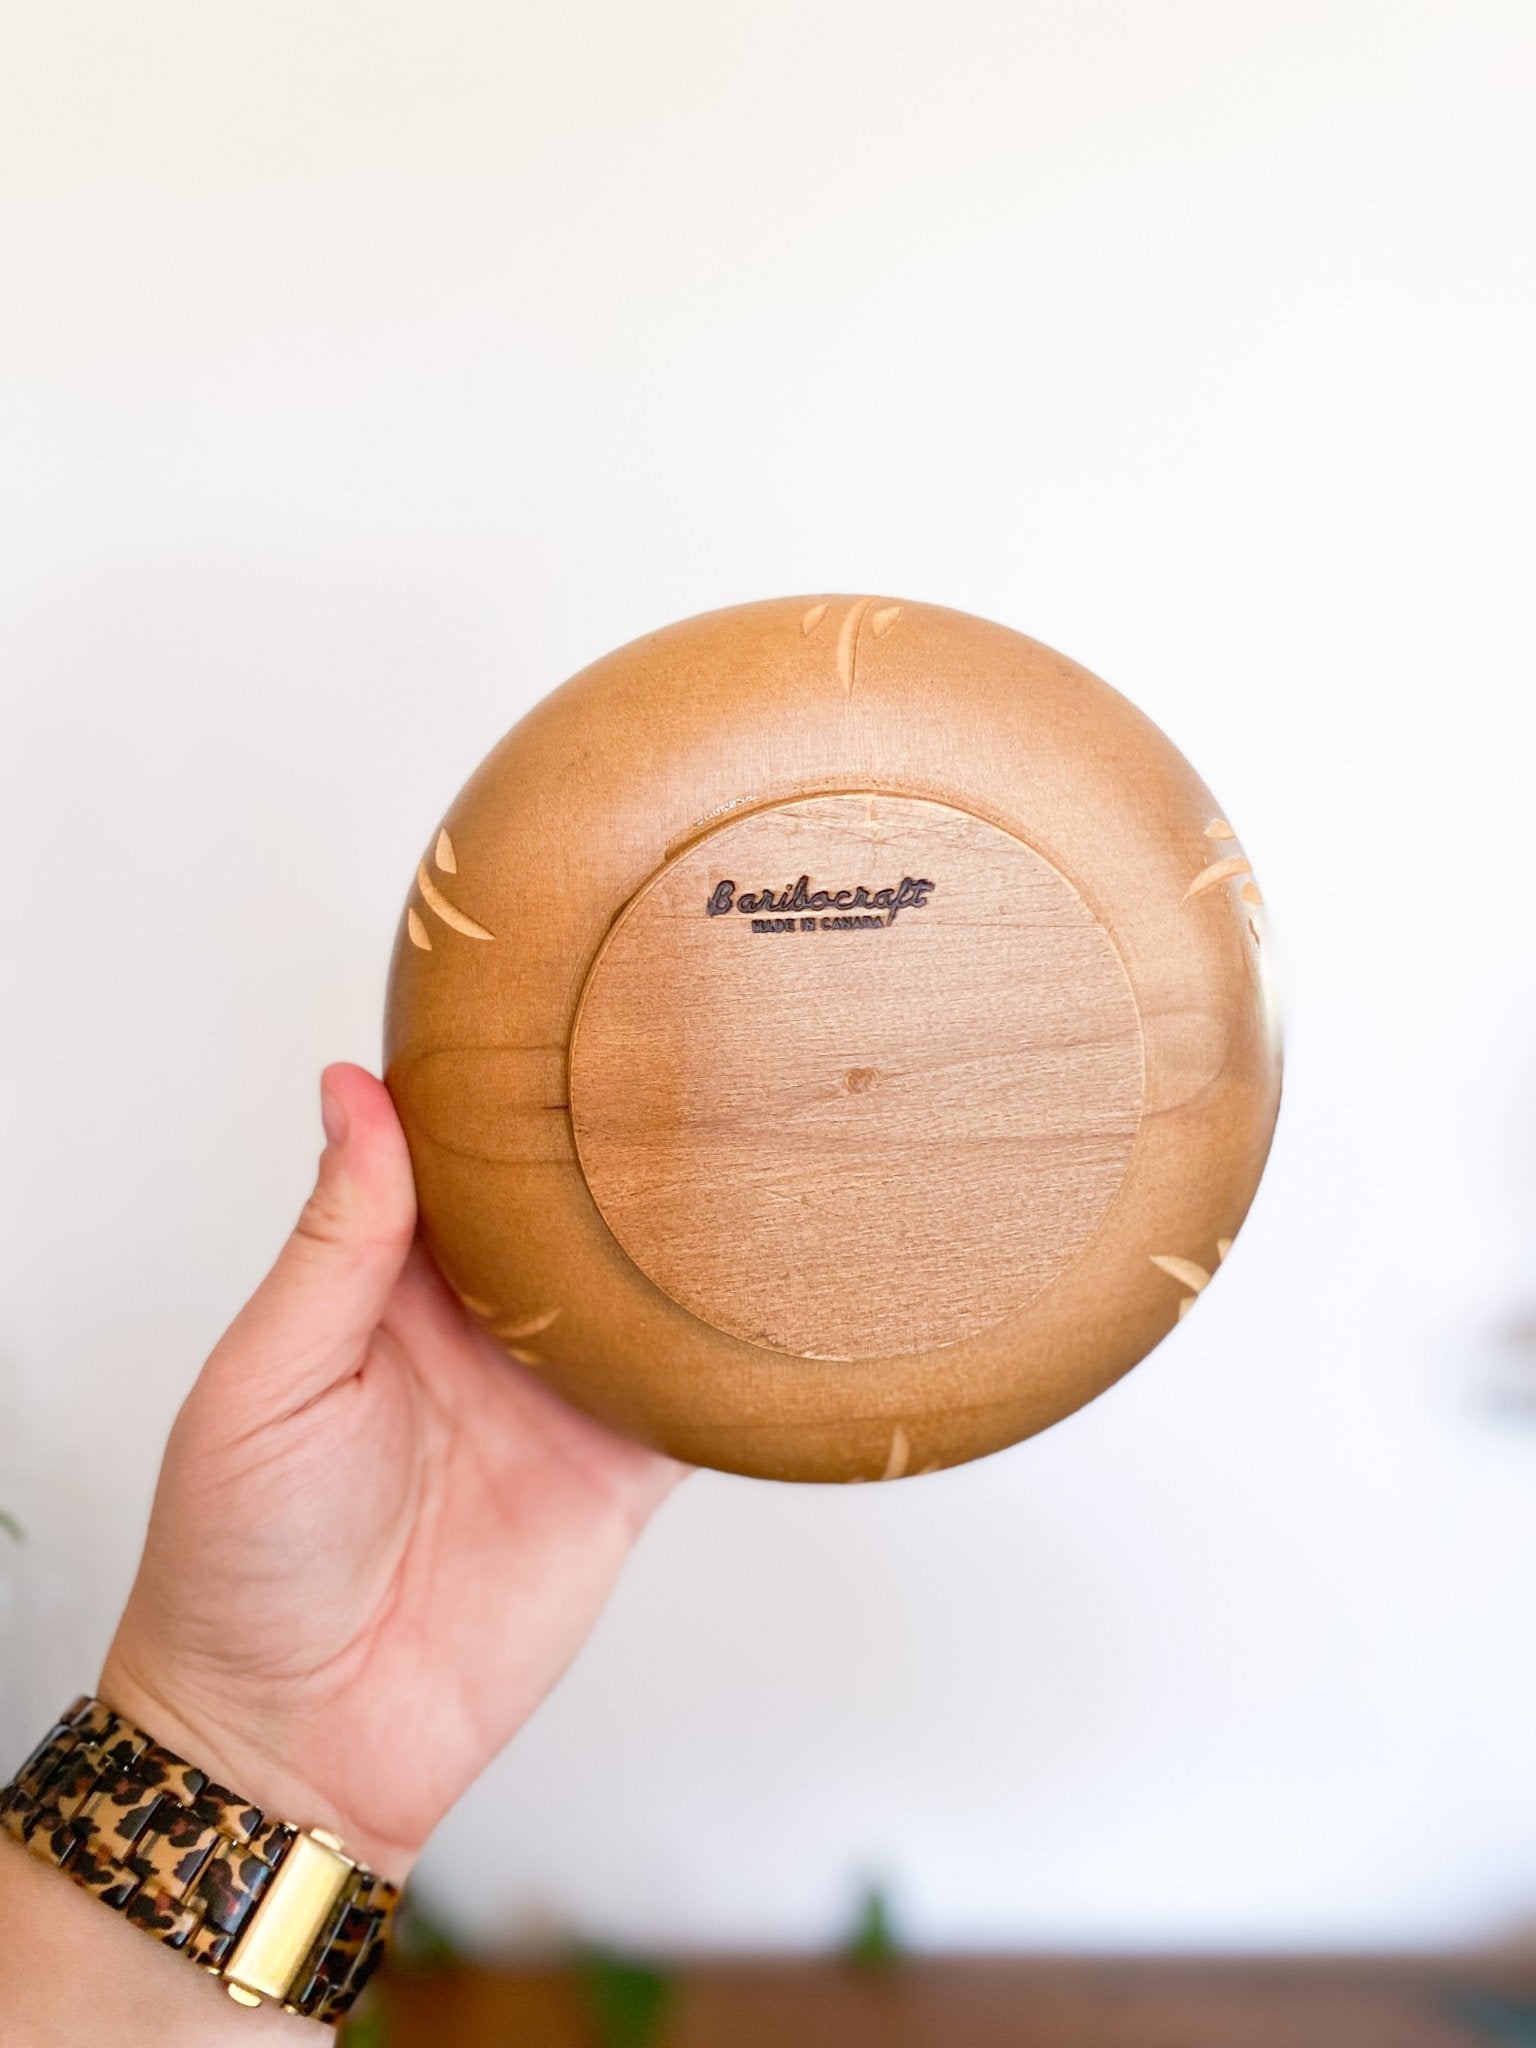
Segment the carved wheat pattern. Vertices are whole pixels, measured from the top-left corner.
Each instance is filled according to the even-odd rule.
[[[513,1340],[534,1336],[549,1328],[561,1314],[561,1308],[557,1306],[529,1316],[496,1323],[496,1334],[504,1339]]]
[[[1238,855],[1225,858],[1202,869],[1186,890],[1186,900],[1202,895],[1226,880],[1250,872],[1250,865],[1245,856]]]
[[[563,1312],[559,1305],[535,1313],[508,1317],[495,1302],[460,1292],[459,1297],[464,1307],[477,1318],[514,1358],[537,1369],[548,1361],[528,1348],[521,1340],[537,1335],[550,1327]]]
[[[1254,907],[1262,905],[1263,897],[1258,885],[1252,878],[1251,864],[1243,853],[1236,853],[1224,856],[1204,866],[1194,877],[1185,892],[1185,901],[1198,898],[1228,882],[1244,877],[1237,894],[1244,903]],[[1234,841],[1237,836],[1224,817],[1212,820],[1204,829],[1204,837],[1213,841]],[[1250,917],[1246,927],[1256,946],[1260,943],[1259,930]]]
[[[908,1434],[904,1426],[897,1424],[894,1428],[884,1467],[876,1476],[877,1483],[905,1477],[910,1469],[911,1446]],[[845,1484],[858,1485],[867,1483],[867,1475],[857,1473],[846,1480]],[[916,1476],[921,1476],[940,1469],[936,1462],[920,1467]]]
[[[416,885],[424,905],[451,929],[466,937],[480,941],[492,941],[495,935],[456,906],[433,881],[424,862],[419,863],[416,875]],[[439,830],[432,859],[440,872],[451,876],[458,873],[457,855],[446,828]],[[432,951],[432,938],[426,922],[414,906],[408,906],[406,917],[408,935],[413,945],[424,951]]]
[[[874,639],[882,638],[897,622],[903,608],[899,605],[889,605],[873,611],[875,600],[869,596],[854,601],[843,615],[836,644],[836,670],[847,694],[851,696],[856,682],[861,631],[867,618]],[[830,602],[824,601],[809,608],[801,618],[802,635],[809,638],[826,618],[831,608]]]
[[[883,1481],[894,1480],[906,1474],[910,1460],[910,1443],[906,1430],[899,1424],[894,1428],[885,1466],[880,1476]]]
[[[1179,1303],[1177,1319],[1183,1321],[1213,1277],[1213,1273],[1192,1259],[1172,1254],[1154,1254],[1149,1256],[1153,1265],[1190,1291]],[[1233,1239],[1220,1237],[1216,1242],[1216,1266],[1220,1265],[1229,1252]]]

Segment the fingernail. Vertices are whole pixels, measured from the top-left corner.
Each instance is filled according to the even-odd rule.
[[[328,1145],[338,1149],[344,1144],[348,1132],[349,1120],[343,1103],[332,1087],[327,1077],[323,1075],[321,1081],[321,1109],[322,1123]]]

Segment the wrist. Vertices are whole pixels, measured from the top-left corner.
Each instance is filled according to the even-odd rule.
[[[396,1885],[404,1884],[417,1850],[386,1839],[324,1782],[324,1773],[305,1769],[301,1760],[287,1757],[280,1732],[263,1727],[248,1711],[243,1724],[237,1708],[210,1697],[208,1690],[185,1681],[144,1678],[131,1658],[114,1643],[103,1666],[96,1695],[116,1711],[268,1817],[305,1829],[323,1829],[341,1839],[349,1856]]]
[[[268,1814],[101,1697],[79,1699],[64,1713],[0,1792],[0,1829],[42,1866],[50,1866],[136,1929],[222,1981],[231,2000],[248,2009],[274,2005],[291,2015],[335,2023],[350,2009],[378,1962],[398,1891],[388,1880],[347,1855],[332,1834]]]

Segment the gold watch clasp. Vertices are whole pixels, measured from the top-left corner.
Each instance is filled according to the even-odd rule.
[[[356,1866],[343,1852],[339,1838],[324,1829],[298,1833],[283,1857],[221,1974],[229,1996],[242,2005],[259,2006],[264,1998],[286,2002],[299,1972]]]

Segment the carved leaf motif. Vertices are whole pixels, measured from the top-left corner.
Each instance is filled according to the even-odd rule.
[[[811,607],[803,616],[801,622],[802,634],[806,636],[813,632],[825,617],[829,609],[828,603],[823,602]]]
[[[902,608],[899,604],[878,610],[872,615],[871,622],[872,631],[876,638],[882,637],[896,622],[900,616]]]
[[[899,1423],[894,1429],[885,1467],[881,1475],[881,1480],[894,1480],[906,1474],[910,1456],[910,1445],[906,1431]]]
[[[435,852],[436,865],[444,872],[452,874],[457,873],[457,863],[453,846],[446,829],[441,829],[437,838]]]
[[[1218,818],[1209,823],[1205,829],[1205,834],[1208,838],[1230,840],[1237,837],[1232,827],[1224,819]]]
[[[407,929],[411,942],[420,950],[428,951],[432,949],[431,939],[424,922],[414,907],[407,907]]]

